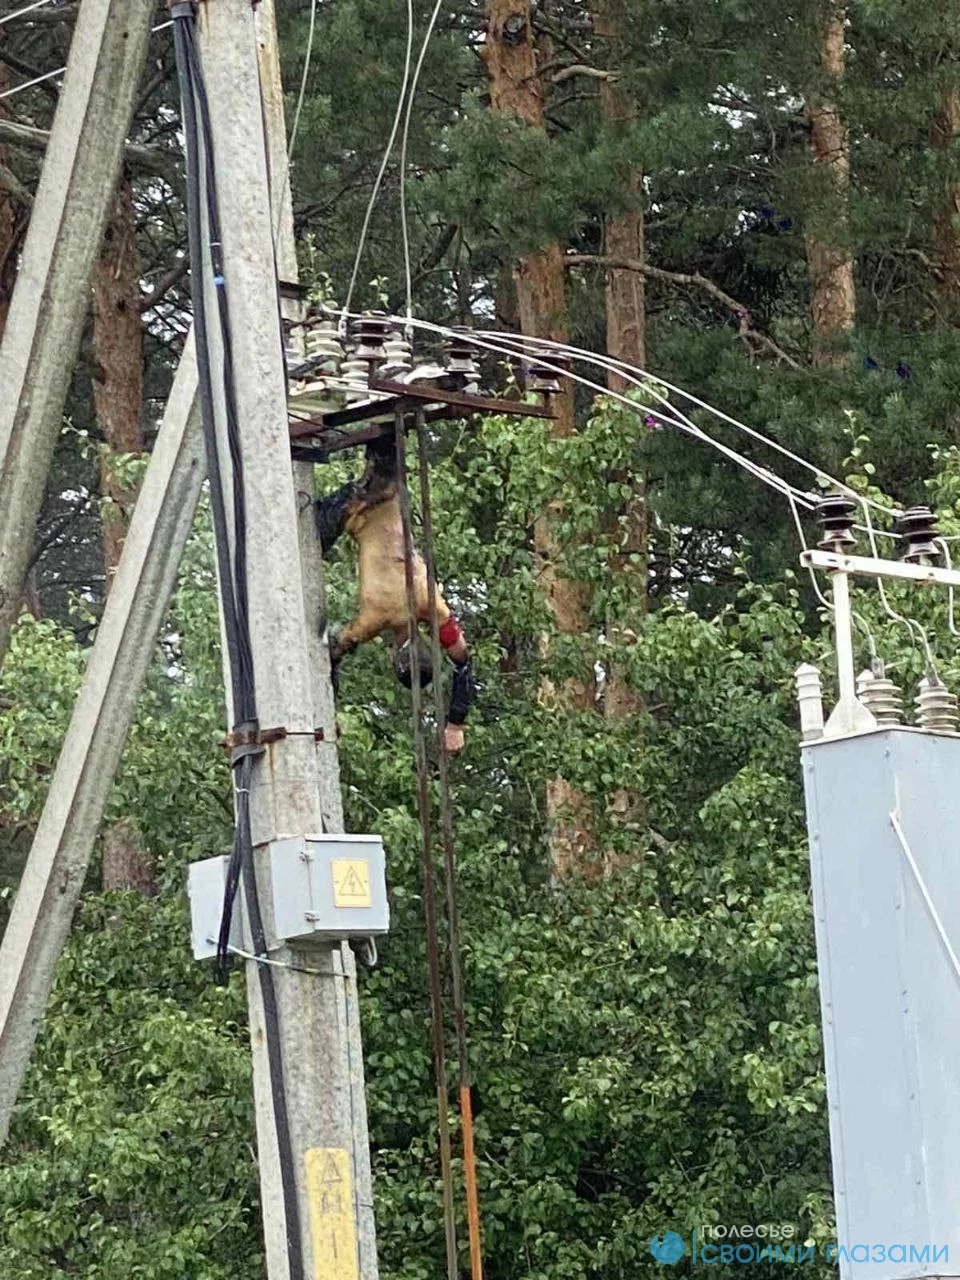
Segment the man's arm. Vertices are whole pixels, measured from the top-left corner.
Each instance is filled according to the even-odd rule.
[[[447,750],[452,753],[462,750],[464,743],[463,727],[476,694],[476,684],[471,662],[469,649],[462,631],[455,619],[451,616],[440,629],[440,640],[454,666],[444,738]]]
[[[459,663],[455,662],[446,723],[460,727],[465,723],[476,694],[476,684],[469,654]]]

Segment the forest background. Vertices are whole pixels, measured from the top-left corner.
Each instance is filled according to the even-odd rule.
[[[661,1273],[648,1248],[652,1236],[709,1223],[779,1222],[819,1245],[834,1238],[817,989],[792,672],[805,659],[831,670],[829,623],[796,567],[799,541],[789,504],[717,452],[611,400],[581,392],[562,399],[557,427],[492,419],[464,422],[432,439],[439,570],[474,642],[482,692],[453,776],[486,1261],[489,1280],[632,1280]],[[448,0],[425,56],[405,167],[416,315],[444,323],[479,323],[569,340],[647,367],[874,496],[935,505],[946,532],[960,531],[957,393],[960,376],[960,2],[891,0],[579,0]],[[259,1280],[263,1271],[242,976],[223,986],[189,957],[185,867],[227,845],[231,826],[211,533],[202,507],[0,1170],[0,1274],[9,1279]],[[178,109],[169,32],[155,34],[15,632],[0,677],[0,929],[13,897],[190,316]],[[408,708],[381,644],[344,668],[341,755],[349,828],[384,834],[394,927],[361,991],[382,1272],[386,1280],[423,1280],[441,1273],[443,1252]],[[291,172],[302,274],[317,294],[342,300],[402,81],[407,35],[403,0],[320,0]],[[57,92],[57,79],[16,87],[65,63],[76,5],[58,0],[0,27],[0,323],[4,320]],[[404,305],[398,156],[388,163],[354,300],[359,306]],[[857,605],[908,694],[923,671],[918,653],[865,587]],[[311,0],[283,0],[279,15],[289,120],[295,110],[311,24]],[[810,490],[816,477],[675,397],[716,438]],[[946,682],[959,679],[942,601],[892,592],[930,630]],[[330,564],[330,616],[347,617],[354,573],[348,549]],[[413,0],[418,42],[433,6]]]

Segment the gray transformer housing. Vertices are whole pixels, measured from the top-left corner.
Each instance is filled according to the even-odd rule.
[[[290,942],[324,942],[381,936],[389,931],[389,910],[385,877],[385,857],[382,839],[377,835],[320,834],[303,837],[281,837],[256,853],[268,863],[270,878],[270,896],[261,903],[269,946]],[[215,956],[229,857],[222,856],[193,863],[188,870],[193,958],[200,960]],[[235,904],[230,942],[232,947],[251,950],[242,885]]]
[[[838,1239],[850,1256],[840,1258],[842,1280],[902,1280],[960,1276],[960,977],[936,922],[937,916],[956,957],[960,950],[960,737],[900,727],[805,744],[802,752],[810,846]],[[897,813],[909,857],[890,818]]]

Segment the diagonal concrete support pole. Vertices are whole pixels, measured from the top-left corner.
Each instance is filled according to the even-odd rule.
[[[181,362],[132,520],[27,864],[0,948],[0,1147],[4,1143],[52,983],[57,961],[67,938],[105,806],[162,620],[175,584],[182,550],[187,539],[205,471],[197,397],[196,363],[191,339]]]
[[[151,0],[81,0],[67,67],[0,350],[0,662],[6,651],[32,549],[37,516],[62,419],[63,408],[89,302],[90,279],[113,194],[145,55],[154,6]]]

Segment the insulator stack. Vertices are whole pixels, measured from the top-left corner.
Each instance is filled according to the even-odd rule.
[[[936,677],[924,676],[919,683],[919,690],[916,700],[917,715],[920,726],[927,731],[956,733],[959,719],[957,696],[952,693]]]
[[[900,725],[903,721],[903,698],[901,690],[886,675],[879,675],[870,670],[864,670],[857,679],[857,692],[861,703],[874,717],[878,725],[884,726]]]
[[[823,736],[824,726],[824,716],[820,675],[818,668],[806,663],[798,667],[795,673],[796,684],[801,723],[801,732],[803,741],[810,741],[818,739]]]
[[[346,386],[346,393],[348,401],[363,400],[369,398],[369,364],[355,355],[352,355],[342,363],[341,377]]]
[[[902,557],[902,561],[918,564],[925,564],[938,557],[939,551],[934,541],[938,535],[937,518],[928,506],[914,506],[905,510],[899,518],[907,548]]]
[[[412,367],[412,354],[410,345],[400,331],[392,331],[388,336],[384,345],[384,363],[379,372],[382,376],[388,379],[397,377],[410,371]]]
[[[324,320],[314,325],[306,331],[306,357],[318,370],[331,375],[338,375],[344,355],[343,348],[339,340],[336,325],[331,321]]]
[[[560,389],[559,377],[554,371],[532,361],[524,367],[524,382],[527,390],[542,395],[550,395],[558,393]]]
[[[354,357],[371,365],[383,363],[386,357],[385,343],[389,330],[389,322],[382,312],[366,312],[354,322],[353,332],[356,342]]]
[[[841,554],[855,545],[856,540],[853,530],[856,503],[851,499],[835,493],[823,499],[818,503],[817,514],[824,533],[818,545],[821,549]]]
[[[284,325],[284,346],[285,362],[288,368],[293,368],[303,363],[306,352],[306,337],[304,328],[299,325]]]
[[[455,329],[455,336],[447,340],[445,344],[446,368],[450,374],[458,375],[465,384],[477,384],[480,375],[480,371],[475,347],[471,339],[469,330],[463,327]]]

